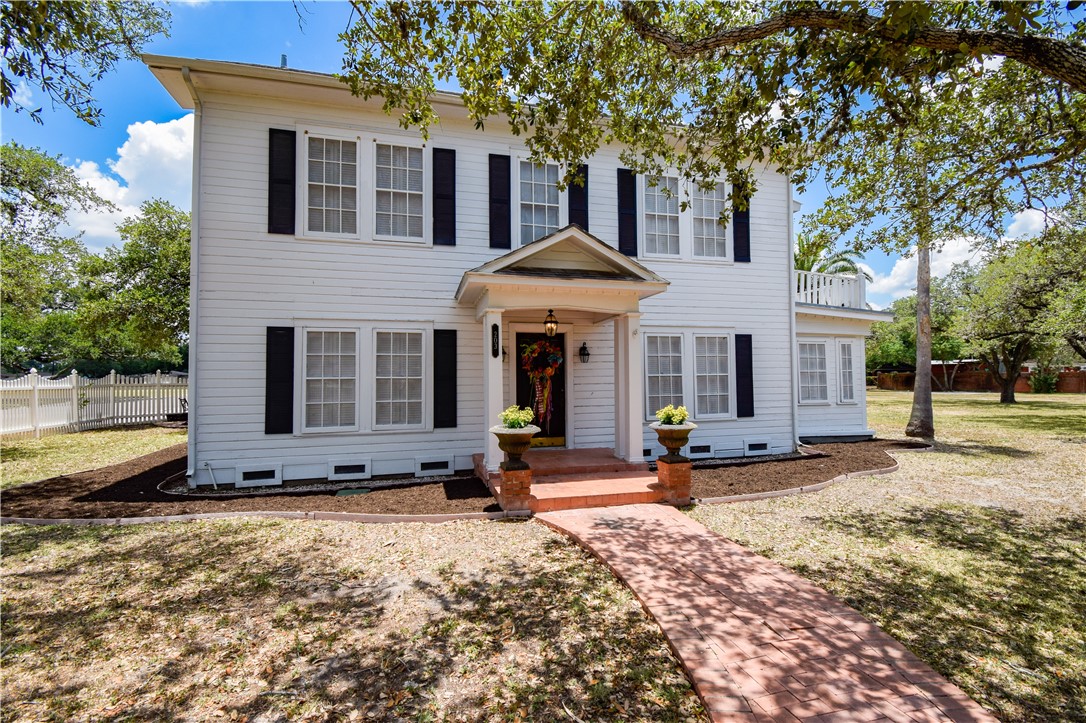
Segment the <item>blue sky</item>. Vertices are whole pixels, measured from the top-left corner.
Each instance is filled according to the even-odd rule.
[[[95,86],[95,96],[105,113],[98,129],[76,120],[66,108],[51,109],[39,90],[22,87],[19,96],[36,107],[44,105],[42,125],[33,123],[26,114],[4,110],[0,130],[4,143],[10,139],[59,155],[86,181],[122,209],[116,214],[72,217],[72,226],[84,230],[87,246],[97,250],[116,241],[115,224],[138,209],[139,202],[161,196],[188,210],[190,205],[191,117],[181,110],[141,62],[125,62]],[[342,48],[336,36],[350,24],[351,8],[344,2],[308,2],[302,5],[302,23],[291,2],[171,2],[173,20],[170,37],[157,39],[144,49],[148,53],[279,66],[281,54],[287,54],[290,67],[321,72],[336,72],[341,68]],[[877,280],[869,288],[869,300],[880,307],[909,292],[915,278],[915,261],[873,251],[864,258]],[[967,243],[950,244],[933,262],[933,273],[945,273],[954,262],[972,257]],[[823,182],[816,181],[803,193],[796,193],[806,212],[815,210],[829,193]]]

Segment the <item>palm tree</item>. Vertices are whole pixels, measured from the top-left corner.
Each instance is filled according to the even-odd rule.
[[[796,270],[830,274],[857,274],[862,273],[866,281],[870,282],[874,280],[868,272],[862,271],[858,265],[860,254],[852,250],[835,250],[831,240],[825,237],[813,237],[804,233],[798,233],[794,256],[794,266]]]

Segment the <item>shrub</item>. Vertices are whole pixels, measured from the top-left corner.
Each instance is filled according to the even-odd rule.
[[[683,406],[676,408],[669,404],[669,405],[657,411],[655,415],[657,419],[661,424],[668,425],[680,425],[685,423],[689,416],[687,409]]]
[[[515,429],[524,428],[534,420],[534,413],[532,409],[526,407],[522,409],[516,405],[512,405],[499,414],[502,425],[508,428]]]
[[[1031,389],[1035,393],[1055,393],[1058,381],[1058,374],[1050,370],[1036,370],[1028,379]]]

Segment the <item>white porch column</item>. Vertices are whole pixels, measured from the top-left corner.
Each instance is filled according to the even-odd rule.
[[[614,452],[617,457],[628,460],[629,444],[629,436],[627,430],[629,419],[629,400],[626,391],[629,387],[628,378],[628,352],[630,336],[628,318],[624,315],[615,318],[613,322],[614,334],[614,395],[615,403],[614,416],[615,426],[614,433],[615,445]]]
[[[501,351],[503,347],[502,328],[502,309],[488,309],[483,316],[483,364],[484,420],[483,431],[484,435],[485,463],[488,471],[495,472],[505,457],[498,446],[497,437],[487,431],[490,427],[500,423],[499,415],[503,409],[503,363]],[[492,353],[494,343],[493,328],[496,324],[497,330],[497,357]]]
[[[642,387],[643,371],[640,332],[640,313],[628,313],[614,319],[615,347],[614,363],[615,377],[615,455],[629,462],[644,462],[643,449],[644,406]]]

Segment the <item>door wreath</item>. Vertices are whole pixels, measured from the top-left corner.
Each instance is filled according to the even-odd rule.
[[[547,435],[550,431],[549,425],[553,409],[552,378],[563,362],[562,349],[555,343],[546,339],[541,339],[533,343],[521,345],[521,367],[526,372],[534,390],[533,408],[537,422]]]

